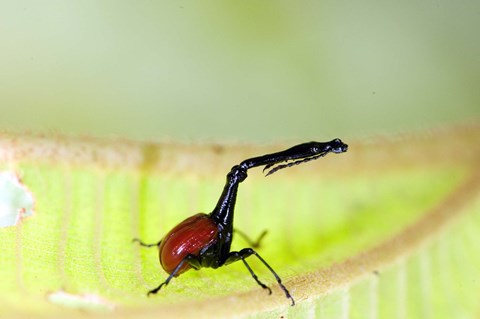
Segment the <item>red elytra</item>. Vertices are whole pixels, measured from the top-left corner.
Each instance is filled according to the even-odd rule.
[[[215,242],[217,238],[218,228],[212,219],[206,214],[199,213],[186,219],[173,228],[164,238],[161,243],[159,249],[159,256],[160,262],[163,268],[167,273],[171,274],[178,265],[188,254],[195,255],[199,255],[201,249],[209,246]],[[191,268],[190,263],[185,263],[174,276],[176,277]]]

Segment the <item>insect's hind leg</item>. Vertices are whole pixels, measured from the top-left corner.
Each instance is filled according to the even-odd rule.
[[[147,244],[142,241],[138,238],[133,238],[132,240],[132,244],[133,242],[137,242],[141,245],[139,246],[148,247],[155,247],[155,246],[159,247],[161,243],[161,239],[159,242],[150,244]]]
[[[254,241],[242,231],[241,231],[238,229],[234,228],[233,231],[233,232],[238,234],[241,237],[248,243],[248,245],[254,248],[259,248],[262,240],[266,235],[269,232],[266,230],[264,230],[259,236],[256,241]]]

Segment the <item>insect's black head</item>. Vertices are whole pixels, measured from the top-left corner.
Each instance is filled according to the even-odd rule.
[[[344,143],[338,138],[336,138],[329,143],[331,148],[331,151],[334,153],[342,153],[347,151],[348,149],[348,145]]]
[[[321,154],[325,154],[329,152],[338,153],[342,153],[347,151],[348,147],[348,145],[344,143],[338,138],[336,138],[329,142],[325,143],[311,142],[311,146],[310,151],[311,155],[313,156]]]

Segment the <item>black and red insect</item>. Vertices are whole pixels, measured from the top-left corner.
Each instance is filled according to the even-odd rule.
[[[320,158],[331,152],[336,153],[342,153],[347,151],[348,146],[338,138],[328,142],[312,142],[300,144],[283,151],[256,157],[245,160],[238,165],[233,166],[226,178],[226,184],[216,206],[210,214],[199,213],[186,219],[173,228],[162,240],[154,244],[146,244],[137,239],[133,239],[143,246],[149,247],[158,246],[160,264],[169,275],[166,280],[154,289],[149,291],[148,295],[155,294],[164,286],[168,285],[172,278],[178,276],[191,268],[198,270],[204,267],[217,268],[241,260],[257,283],[271,294],[271,289],[259,280],[249,265],[246,261],[247,257],[254,255],[266,266],[273,275],[286,296],[295,304],[294,299],[277,274],[272,268],[253,248],[257,245],[249,241],[252,247],[242,249],[238,251],[230,251],[234,229],[233,224],[234,211],[238,187],[247,177],[247,169],[265,165],[264,171],[268,169],[267,176],[281,169],[289,167]]]

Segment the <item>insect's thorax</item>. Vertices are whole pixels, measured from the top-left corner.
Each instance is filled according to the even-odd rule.
[[[231,226],[224,229],[223,225],[217,225],[218,229],[217,237],[216,241],[207,247],[206,247],[199,253],[198,260],[200,264],[200,267],[209,268],[218,268],[224,264],[230,251],[232,242],[233,229]]]

